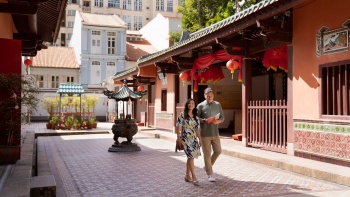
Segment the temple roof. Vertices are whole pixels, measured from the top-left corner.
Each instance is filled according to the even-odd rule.
[[[106,96],[111,99],[115,99],[117,101],[129,101],[129,100],[133,101],[142,97],[141,95],[131,90],[127,85],[126,80],[120,90],[116,93],[114,93]]]
[[[85,94],[84,88],[83,88],[81,84],[71,84],[61,83],[57,91],[58,94]]]

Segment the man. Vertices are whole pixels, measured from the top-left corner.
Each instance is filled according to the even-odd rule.
[[[224,114],[220,103],[214,100],[214,94],[212,89],[209,87],[205,89],[204,94],[205,100],[199,104],[198,103],[197,110],[197,114],[200,120],[201,135],[202,143],[202,149],[204,156],[205,167],[204,168],[208,176],[208,181],[214,182],[217,180],[213,176],[213,171],[212,167],[217,159],[221,153],[221,146],[218,128],[218,124],[222,123],[224,120]],[[208,123],[207,119],[215,116],[220,113],[218,117],[212,123]],[[211,147],[213,150],[213,154],[211,154]]]

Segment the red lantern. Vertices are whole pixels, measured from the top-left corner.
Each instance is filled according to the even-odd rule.
[[[232,76],[232,80],[233,78],[234,70],[238,68],[239,68],[239,64],[238,61],[237,61],[233,59],[229,59],[231,60],[227,61],[226,66],[231,72]]]
[[[184,86],[184,82],[188,80],[188,73],[187,72],[184,72],[180,73],[179,77],[183,83],[183,87]]]
[[[144,86],[143,85],[139,85],[141,86],[138,86],[137,90],[138,88],[138,91],[143,91],[144,90]]]
[[[32,65],[32,60],[28,59],[27,58],[24,62],[24,64],[28,67]]]

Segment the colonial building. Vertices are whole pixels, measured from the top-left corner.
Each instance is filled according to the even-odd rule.
[[[33,111],[32,117],[32,121],[36,121],[41,120],[46,122],[48,113],[45,109],[43,109],[42,103],[44,98],[50,98],[59,97],[57,90],[61,83],[75,84],[80,82],[80,67],[77,62],[73,48],[69,47],[59,47],[51,46],[45,50],[39,51],[37,55],[32,58],[32,65],[29,67],[27,69],[28,74],[35,76],[37,80],[37,87],[40,88],[40,98],[41,102],[38,107],[37,111]]]
[[[80,71],[81,78],[80,83],[88,89],[97,89],[102,87],[100,85],[103,80],[112,76],[117,72],[125,70],[126,62],[126,27],[124,22],[116,15],[101,15],[79,12],[76,13],[74,32],[72,39],[69,44],[69,46],[74,48],[78,63],[81,66]]]
[[[151,21],[159,13],[166,17],[175,18],[180,19],[182,15],[176,12],[176,8],[179,6],[180,0],[147,0],[149,1],[135,0],[124,1],[118,0],[69,0],[67,6],[64,17],[62,21],[58,39],[56,43],[59,46],[68,46],[69,41],[72,39],[73,32],[73,28],[75,25],[75,16],[76,12],[80,12],[97,14],[118,15],[126,24],[127,30],[131,30],[135,31],[139,30]]]

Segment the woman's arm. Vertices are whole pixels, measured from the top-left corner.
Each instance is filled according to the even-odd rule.
[[[179,125],[177,128],[176,133],[178,138],[180,138],[182,135],[182,131],[181,133],[182,129],[182,125]]]
[[[198,137],[199,141],[199,145],[201,148],[201,138],[200,131],[198,130],[196,130],[196,136]]]

